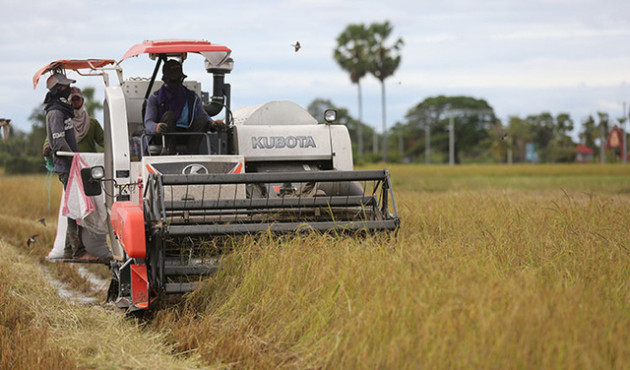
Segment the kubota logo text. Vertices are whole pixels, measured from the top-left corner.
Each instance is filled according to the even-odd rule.
[[[271,136],[267,137],[264,136],[260,137],[252,137],[252,149],[263,149],[286,148],[315,148],[316,146],[315,142],[312,136]]]

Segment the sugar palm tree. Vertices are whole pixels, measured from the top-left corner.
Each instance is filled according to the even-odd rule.
[[[337,38],[337,46],[334,51],[334,58],[343,70],[348,71],[352,83],[357,84],[358,90],[358,97],[359,119],[357,130],[358,142],[357,155],[360,159],[363,153],[362,106],[362,93],[360,81],[368,72],[369,62],[368,54],[369,50],[369,34],[367,29],[364,24],[350,24],[345,29]]]
[[[370,42],[370,63],[369,72],[380,81],[381,85],[382,101],[382,117],[383,139],[382,149],[383,155],[383,160],[387,161],[387,133],[385,91],[385,79],[393,75],[401,62],[400,50],[404,44],[402,38],[398,38],[390,47],[385,44],[393,29],[388,20],[383,23],[372,23],[368,29],[368,35]]]

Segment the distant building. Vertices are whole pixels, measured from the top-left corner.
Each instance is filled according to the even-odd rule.
[[[525,159],[527,162],[534,163],[538,163],[539,161],[539,156],[535,149],[535,144],[533,143],[526,143],[526,148]]]
[[[594,150],[581,144],[578,144],[575,149],[576,155],[576,162],[581,163],[589,163],[593,161],[594,155]]]
[[[621,159],[626,155],[625,151],[626,148],[623,147],[623,137],[624,133],[622,129],[615,125],[610,132],[607,139],[606,148],[607,150],[611,151],[612,155],[614,161]]]

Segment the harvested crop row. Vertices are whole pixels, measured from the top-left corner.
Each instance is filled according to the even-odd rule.
[[[43,274],[35,259],[19,254],[14,246],[0,240],[0,282],[0,339],[0,368],[56,369],[69,368],[141,368],[147,366],[154,368],[193,368],[201,365],[192,357],[177,356],[172,347],[164,345],[164,336],[144,329],[134,320],[126,319],[121,315],[98,306],[79,305],[61,298]]]

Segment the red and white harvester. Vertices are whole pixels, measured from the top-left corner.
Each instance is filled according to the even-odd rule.
[[[36,75],[55,70],[74,70],[84,75],[102,75],[105,85],[104,116],[105,143],[104,167],[95,167],[84,180],[86,194],[93,195],[104,190],[109,221],[110,246],[114,259],[111,263],[113,277],[108,297],[118,305],[131,311],[148,309],[163,294],[191,292],[203,277],[217,270],[218,256],[237,240],[239,235],[266,232],[289,233],[308,232],[363,233],[397,229],[399,225],[389,174],[386,170],[353,171],[351,140],[346,126],[334,124],[336,111],[326,111],[326,122],[319,122],[299,105],[284,100],[232,110],[230,85],[224,81],[234,65],[229,47],[198,40],[161,40],[143,42],[130,48],[120,61],[96,60],[78,62],[58,61],[43,68]],[[162,84],[158,77],[162,64],[169,59],[178,59],[189,73],[194,61],[188,56],[195,56],[212,77],[212,93],[205,93],[198,81],[186,80],[184,85],[204,98],[206,111],[213,117],[220,116],[226,123],[226,131],[205,134],[197,154],[164,154],[164,136],[181,134],[148,135],[144,130],[143,115],[145,102]],[[122,62],[145,53],[156,63],[149,78],[123,78]],[[108,72],[115,72],[119,83],[110,84]]]

